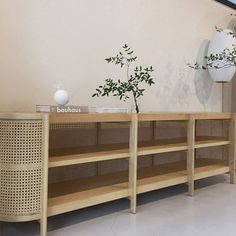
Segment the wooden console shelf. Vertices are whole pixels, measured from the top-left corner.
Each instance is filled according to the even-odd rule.
[[[227,113],[154,113],[129,114],[123,113],[121,114],[52,114],[48,115],[22,114],[15,115],[9,114],[2,114],[0,117],[0,125],[6,128],[6,120],[26,120],[26,126],[30,123],[32,130],[34,127],[33,121],[40,124],[38,132],[43,136],[44,143],[42,148],[44,157],[41,155],[40,160],[43,164],[43,175],[40,176],[39,183],[43,183],[42,187],[37,190],[42,196],[38,203],[38,211],[35,216],[14,217],[8,217],[0,213],[0,220],[7,221],[22,221],[32,219],[41,219],[41,236],[46,236],[47,217],[56,215],[94,205],[127,197],[130,201],[130,208],[132,213],[136,213],[137,195],[143,193],[180,184],[188,184],[188,194],[194,196],[194,181],[216,175],[229,173],[231,183],[234,183],[235,173],[236,139],[235,114]],[[114,125],[120,125],[124,123],[129,130],[129,134],[125,139],[128,143],[111,144],[101,145],[99,142],[93,145],[71,148],[50,149],[48,154],[48,135],[51,131],[50,127],[60,132],[61,127],[66,127],[71,125],[72,129],[77,123],[92,123],[99,124],[108,122]],[[52,171],[59,167],[64,167],[70,170],[71,166],[89,163],[97,163],[123,159],[128,162],[128,169],[107,174],[99,174],[95,176],[54,183],[48,185],[47,170]],[[228,135],[214,136],[210,134],[199,136],[197,130],[197,122],[214,121],[226,121],[229,130]],[[173,122],[171,129],[175,126],[175,122],[183,124],[180,137],[173,136],[170,134],[168,138],[163,139],[156,131],[156,124],[160,126]],[[152,139],[143,141],[138,134],[143,129],[139,129],[143,123],[150,123],[152,131]],[[216,159],[211,151],[215,147],[221,148],[220,146],[228,148],[228,156],[227,161]],[[142,156],[143,160],[151,159],[152,163],[147,167],[138,167],[138,159]],[[201,151],[207,150],[210,158],[204,158],[196,154]],[[159,156],[168,161],[164,164],[157,164],[155,161]],[[175,160],[171,161],[172,155],[177,155],[181,156],[181,160]],[[14,162],[11,162],[12,169],[15,170]],[[3,208],[4,211],[9,205],[0,206]],[[5,133],[2,135],[6,135],[7,129],[2,129]],[[32,168],[31,163],[28,168]],[[167,127],[164,125],[163,130]],[[35,121],[36,117],[39,121]],[[4,159],[8,160],[8,156]],[[36,142],[35,147],[38,147]]]
[[[227,113],[196,113],[192,114],[182,113],[146,113],[138,115],[134,114],[66,114],[50,115],[50,124],[76,123],[93,122],[130,122],[130,144],[116,144],[93,146],[87,146],[75,149],[51,150],[48,167],[51,168],[111,160],[120,159],[129,159],[129,170],[125,171],[70,181],[61,182],[49,185],[48,216],[51,216],[117,199],[128,197],[131,201],[131,212],[136,213],[136,195],[142,193],[159,189],[179,184],[188,183],[189,187],[189,195],[193,195],[194,185],[195,180],[226,173],[231,173],[231,181],[233,184],[234,174],[233,170],[235,153],[234,146],[235,140],[234,136],[225,137],[203,136],[196,136],[195,132],[196,120],[228,120],[235,131],[235,120],[234,115]],[[184,137],[178,138],[172,138],[143,141],[139,141],[137,132],[139,122],[168,122],[170,121],[178,121],[185,122],[187,129]],[[139,156],[147,156],[168,153],[173,152],[187,152],[187,160],[157,165],[144,168],[137,168],[137,161]],[[203,148],[217,147],[218,146],[230,146],[231,154],[228,162],[218,160],[202,158],[195,158],[195,150]]]

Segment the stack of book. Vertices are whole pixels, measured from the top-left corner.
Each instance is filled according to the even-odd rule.
[[[88,106],[72,106],[70,105],[66,106],[48,105],[36,105],[36,112],[56,113],[88,113]]]

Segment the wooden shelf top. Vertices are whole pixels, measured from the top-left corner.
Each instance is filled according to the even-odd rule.
[[[136,115],[132,113],[53,113],[49,114],[49,124],[59,123],[63,123],[90,122],[130,122],[132,119],[132,115]],[[152,113],[139,113],[137,116],[139,121],[186,121],[191,117],[197,120],[211,120],[232,119],[233,113],[212,112],[194,113],[158,113],[154,112]]]
[[[199,120],[212,120],[231,119],[233,114],[233,113],[216,112],[205,112],[201,113],[192,113],[191,115],[194,119]]]
[[[89,114],[83,113],[77,113],[79,114],[71,113],[53,113],[49,115],[49,120],[50,124],[52,124],[57,123],[55,124],[62,123],[74,123],[79,122],[83,123],[96,122],[130,122],[132,117],[132,114],[130,113],[87,113]]]
[[[152,112],[154,113],[142,113],[138,114],[138,120],[141,121],[185,121],[189,119],[191,117],[197,120],[204,120],[202,119],[209,120],[207,119],[211,120],[220,119],[218,120],[225,119],[231,119],[233,115],[233,113],[213,112],[192,113],[156,113]]]
[[[138,116],[138,120],[141,121],[177,121],[188,120],[189,118],[189,114],[187,113],[156,113],[152,112],[154,113],[139,113]]]

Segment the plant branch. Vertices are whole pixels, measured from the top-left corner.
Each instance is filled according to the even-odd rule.
[[[139,113],[139,109],[137,99],[138,97],[143,96],[145,89],[139,88],[143,84],[147,84],[151,87],[154,83],[154,78],[150,75],[154,71],[152,66],[145,68],[140,66],[135,68],[133,74],[130,74],[130,67],[131,63],[135,62],[138,56],[134,56],[134,52],[126,43],[123,47],[123,51],[121,51],[115,56],[104,59],[109,63],[113,63],[122,67],[126,66],[126,73],[127,79],[124,83],[121,80],[115,81],[112,79],[105,79],[105,85],[98,87],[92,97],[107,96],[111,95],[120,97],[118,99],[125,101],[130,98],[130,92],[132,95],[135,107],[137,113]]]

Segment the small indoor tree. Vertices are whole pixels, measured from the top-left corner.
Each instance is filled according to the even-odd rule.
[[[105,84],[98,87],[92,97],[107,96],[111,95],[119,97],[119,99],[125,101],[131,97],[134,102],[136,113],[139,113],[139,108],[137,99],[144,95],[145,89],[141,86],[145,84],[152,86],[154,83],[154,79],[151,75],[154,70],[152,66],[148,67],[136,66],[131,74],[131,64],[135,62],[137,58],[134,54],[134,52],[126,43],[122,48],[122,50],[116,56],[112,57],[106,58],[107,63],[112,63],[126,69],[126,77],[127,77],[125,81],[118,79],[117,81],[110,78],[105,80]]]

